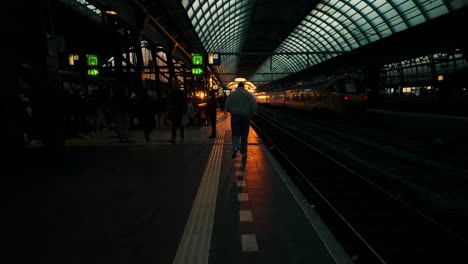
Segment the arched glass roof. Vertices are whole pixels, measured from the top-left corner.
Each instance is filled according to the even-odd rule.
[[[468,6],[468,0],[321,0],[310,12],[281,43],[272,54],[261,65],[252,76],[242,76],[253,82],[270,82],[328,60],[342,53],[348,52],[425,22],[450,12]],[[236,71],[251,18],[255,1],[251,0],[182,0],[182,4],[188,15],[206,51],[225,53],[222,57],[222,66],[217,66],[216,71],[232,80],[238,76],[232,76]],[[286,0],[283,5],[289,5]]]

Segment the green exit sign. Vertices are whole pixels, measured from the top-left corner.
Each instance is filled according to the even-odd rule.
[[[97,55],[89,54],[85,56],[87,57],[87,66],[98,66],[98,57]]]
[[[197,53],[193,53],[192,56],[192,65],[203,65],[203,58],[202,54]]]
[[[201,68],[192,68],[192,74],[195,75],[202,75],[203,73],[203,69]]]
[[[88,69],[88,75],[91,76],[98,76],[99,74],[99,70],[97,69]]]

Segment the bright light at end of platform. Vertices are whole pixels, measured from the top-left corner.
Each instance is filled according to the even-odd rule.
[[[237,77],[239,78],[235,78],[235,82],[244,82],[247,80],[245,78]]]
[[[205,92],[198,92],[197,91],[196,96],[202,99],[206,96]]]

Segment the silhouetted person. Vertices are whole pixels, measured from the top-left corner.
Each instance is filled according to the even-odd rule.
[[[225,114],[226,114],[225,105],[226,98],[227,96],[225,92],[223,92],[220,96],[218,100],[219,102],[219,106],[221,111]]]
[[[244,161],[247,157],[247,142],[249,131],[250,124],[252,115],[257,111],[257,105],[255,97],[248,91],[244,89],[244,82],[239,82],[236,90],[234,91],[227,97],[225,105],[226,110],[231,114],[232,146],[233,144],[232,154],[232,158],[236,158],[238,150],[242,153]]]
[[[192,99],[190,98],[189,97],[187,104],[187,114],[189,121],[189,125],[194,125],[195,121],[195,109],[193,105]]]
[[[97,112],[98,108],[97,95],[97,90],[93,90],[90,94],[85,96],[84,98],[84,102],[85,124],[85,131],[88,136],[96,136],[97,132]]]
[[[141,123],[144,134],[146,140],[149,141],[151,140],[150,135],[152,130],[156,123],[155,116],[155,107],[154,102],[151,97],[147,90],[143,90],[141,95],[140,102],[140,108],[141,110],[140,115]]]
[[[216,136],[216,129],[217,109],[217,101],[216,94],[214,90],[213,90],[211,91],[210,92],[210,96],[208,100],[207,105],[206,114],[211,124],[211,135],[208,137],[211,138],[215,138]]]
[[[117,88],[113,99],[114,103],[113,112],[115,116],[116,124],[116,128],[119,138],[120,142],[129,142],[128,132],[130,123],[129,117],[130,107],[130,101],[128,97],[125,92]]]
[[[187,112],[187,103],[185,99],[185,93],[180,89],[178,84],[174,84],[172,89],[171,98],[171,105],[170,114],[172,125],[171,123],[172,129],[172,137],[169,142],[176,143],[176,132],[178,127],[180,130],[180,141],[183,142],[184,140],[184,126],[186,125],[181,124],[182,115]]]
[[[157,89],[155,95],[156,96],[155,101],[155,111],[156,127],[163,127],[164,125],[164,119],[166,107],[165,106],[165,102],[163,98],[162,91],[162,87],[157,87]]]

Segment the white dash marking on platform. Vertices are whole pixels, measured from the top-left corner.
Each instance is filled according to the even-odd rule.
[[[238,188],[239,187],[245,187],[246,186],[245,181],[241,180],[239,180],[236,182]]]
[[[253,213],[249,210],[240,210],[239,213],[239,217],[241,222],[249,222],[253,221],[252,214]]]
[[[258,246],[255,234],[243,234],[245,235],[241,235],[242,251],[249,252],[258,251]]]
[[[248,193],[239,193],[238,196],[238,201],[242,202],[243,201],[247,201],[249,200]]]

